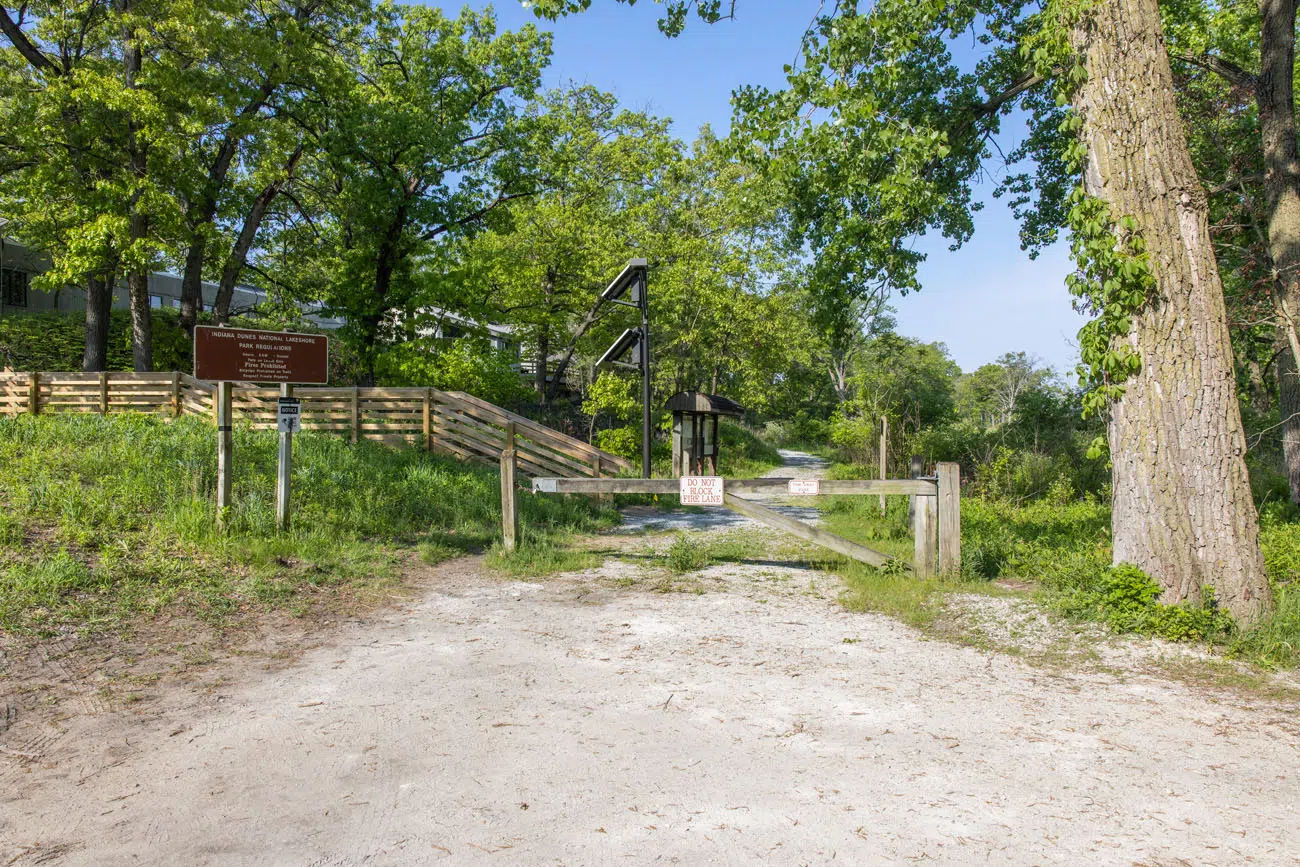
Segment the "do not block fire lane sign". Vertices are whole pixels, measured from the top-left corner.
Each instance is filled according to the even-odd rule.
[[[724,505],[724,480],[720,477],[687,476],[680,478],[680,502],[684,505]]]

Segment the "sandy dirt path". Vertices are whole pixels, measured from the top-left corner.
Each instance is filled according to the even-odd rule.
[[[833,578],[793,566],[732,564],[711,567],[704,595],[650,593],[611,585],[608,569],[535,583],[503,581],[462,560],[441,569],[420,597],[370,622],[344,626],[286,670],[248,673],[226,688],[176,701],[165,713],[137,717],[129,708],[75,716],[46,731],[36,759],[0,753],[0,864],[123,865],[690,864],[1300,864],[1300,718],[1293,707],[1204,693],[1157,678],[1036,669],[1012,657],[931,641],[884,617],[847,613],[835,602]]]

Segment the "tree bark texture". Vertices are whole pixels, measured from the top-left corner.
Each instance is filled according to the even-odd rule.
[[[1297,0],[1260,0],[1261,24],[1261,66],[1256,86],[1265,170],[1265,192],[1270,253],[1276,273],[1276,289],[1279,298],[1282,353],[1277,368],[1282,420],[1283,451],[1292,500],[1300,504],[1300,379],[1291,347],[1297,342],[1294,315],[1300,308],[1300,159],[1297,152],[1297,133],[1293,86]]]
[[[152,372],[152,323],[148,285],[148,269],[139,265],[131,265],[127,277],[132,326],[133,367],[136,372]],[[131,176],[142,188],[147,179],[148,165],[146,145],[142,140],[138,123],[132,118],[127,121],[127,147]],[[123,66],[124,84],[128,90],[136,89],[143,62],[143,54],[134,25],[123,32]],[[138,188],[131,197],[128,224],[129,241],[135,256],[141,255],[138,246],[149,239],[150,219],[141,202],[142,192]],[[117,0],[119,14],[131,14],[134,10],[132,0]]]
[[[85,347],[83,357],[83,372],[99,372],[107,369],[107,352],[113,289],[113,273],[110,271],[103,274],[91,275],[87,282],[85,313]]]
[[[1106,0],[1088,6],[1072,35],[1073,46],[1085,64],[1088,78],[1076,98],[1088,155],[1084,181],[1087,192],[1109,203],[1113,217],[1135,217],[1147,246],[1156,287],[1125,339],[1140,357],[1142,368],[1125,382],[1125,394],[1114,404],[1108,431],[1113,467],[1112,537],[1115,561],[1137,564],[1164,588],[1164,602],[1201,601],[1203,586],[1214,587],[1218,601],[1242,623],[1251,623],[1272,607],[1259,544],[1257,519],[1244,458],[1246,445],[1239,411],[1222,287],[1208,231],[1206,195],[1195,172],[1175,104],[1172,78],[1156,0]]]

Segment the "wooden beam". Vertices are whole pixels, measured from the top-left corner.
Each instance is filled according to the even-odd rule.
[[[533,479],[533,490],[538,493],[593,494],[613,493],[675,495],[680,491],[679,479],[577,478],[539,477]],[[913,495],[933,499],[937,494],[936,482],[925,480],[820,480],[819,495],[859,495],[864,494]],[[737,493],[756,493],[779,494],[787,491],[789,478],[760,478],[756,479],[725,479],[725,489]]]
[[[891,558],[884,554],[818,528],[810,526],[774,510],[730,493],[724,493],[724,501],[726,506],[751,519],[859,561],[878,567],[885,565]]]
[[[352,391],[351,414],[351,441],[354,443],[360,442],[361,434],[360,393],[359,387],[354,386]]]
[[[912,526],[914,541],[913,569],[916,577],[927,578],[934,577],[936,562],[936,533],[937,497],[917,498],[912,516]]]
[[[101,415],[107,415],[109,410],[109,375],[107,371],[99,372],[99,389],[100,411]]]
[[[422,446],[425,451],[432,451],[432,398],[431,389],[425,389],[423,394],[422,407],[422,423],[423,441]]]
[[[40,410],[40,374],[37,372],[30,373],[28,403],[28,410],[30,414],[34,416],[39,414]]]
[[[956,463],[939,463],[937,467],[939,493],[937,498],[938,518],[938,566],[941,573],[951,575],[960,574],[961,568],[960,466]]]
[[[513,552],[517,549],[519,530],[519,517],[518,513],[515,438],[515,426],[513,422],[508,422],[505,429],[505,447],[500,454],[500,477],[502,504],[503,544],[505,552]]]

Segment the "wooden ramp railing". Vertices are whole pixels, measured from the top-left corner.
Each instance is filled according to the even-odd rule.
[[[302,428],[347,436],[354,442],[364,439],[418,446],[469,461],[496,465],[506,444],[506,425],[514,424],[516,461],[522,474],[602,477],[634,470],[629,461],[468,394],[431,388],[297,387],[292,392],[302,402]],[[126,373],[0,372],[0,415],[51,412],[87,412],[103,414],[132,411],[215,417],[214,385],[183,373]],[[237,382],[232,389],[234,416],[257,429],[275,429],[278,389]]]

